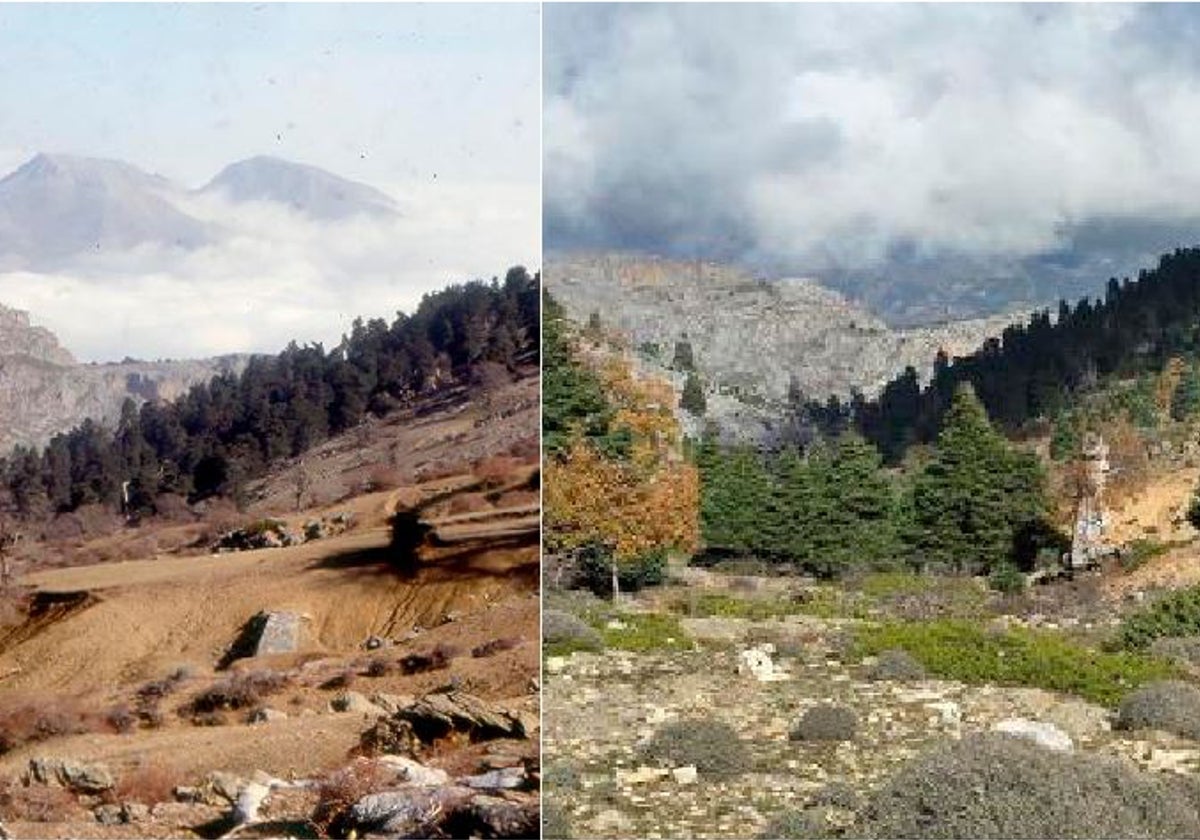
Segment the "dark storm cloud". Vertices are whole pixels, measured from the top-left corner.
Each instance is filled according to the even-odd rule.
[[[782,271],[869,280],[947,270],[1023,283],[1040,274],[1071,288],[1088,272],[1123,273],[1165,247],[1200,241],[1200,104],[1199,11],[1172,6],[705,5],[547,6],[545,13],[545,246],[552,251],[580,248],[631,249],[739,260]]]

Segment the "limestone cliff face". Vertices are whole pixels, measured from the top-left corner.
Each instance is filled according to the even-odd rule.
[[[738,390],[772,401],[785,399],[793,375],[806,396],[822,398],[832,394],[847,396],[854,387],[871,396],[910,364],[927,380],[939,348],[954,356],[970,352],[1019,316],[1007,315],[906,330],[891,330],[879,318],[831,290],[809,280],[761,280],[728,266],[623,255],[548,258],[543,273],[545,284],[573,318],[583,322],[597,312],[603,325],[623,332],[634,345],[657,344],[667,362],[677,341],[686,340],[692,345],[696,365],[713,388]]]
[[[226,371],[241,372],[249,357],[236,355],[200,360],[79,364],[48,329],[32,326],[26,313],[0,306],[0,456],[16,445],[42,446],[55,434],[69,429],[88,418],[111,425],[117,421],[125,398],[132,398],[139,403],[149,399],[173,399],[197,383]]]

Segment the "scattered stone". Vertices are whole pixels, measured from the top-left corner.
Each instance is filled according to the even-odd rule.
[[[437,786],[449,783],[450,777],[443,769],[428,767],[408,757],[396,755],[384,755],[378,760],[387,766],[396,770],[398,777],[408,784],[420,786]]]
[[[546,658],[545,666],[546,673],[550,675],[558,675],[564,670],[568,662],[567,658],[559,656],[552,656]]]
[[[941,724],[947,726],[956,726],[962,722],[962,711],[960,705],[953,701],[943,700],[924,704],[926,708],[937,713]]]
[[[295,613],[287,612],[267,612],[255,650],[254,655],[261,656],[270,654],[295,652],[299,648],[300,640],[301,617]]]
[[[288,719],[287,713],[280,710],[269,708],[262,708],[257,710],[250,716],[249,723],[254,724],[263,724]]]
[[[1062,730],[1053,724],[1021,718],[1011,718],[1000,721],[993,725],[993,731],[1025,738],[1047,749],[1066,752],[1072,750],[1074,745],[1070,737]]]
[[[237,775],[223,771],[213,771],[208,775],[202,788],[205,797],[203,801],[213,804],[230,804],[235,802],[246,781]]]
[[[253,781],[246,784],[239,793],[234,803],[231,817],[236,827],[254,822],[259,819],[259,812],[263,804],[272,791],[268,785]]]
[[[489,771],[485,773],[459,779],[459,783],[477,789],[509,790],[518,789],[526,786],[528,779],[523,768],[519,767],[507,767]]]
[[[697,767],[689,765],[689,766],[674,768],[671,773],[676,783],[683,785],[688,785],[696,783],[698,776]]]
[[[771,682],[782,681],[790,679],[790,675],[775,666],[771,657],[774,652],[774,645],[767,643],[742,651],[740,655],[739,673],[749,673],[761,682]]]
[[[100,824],[108,826],[118,825],[124,822],[122,815],[122,810],[120,805],[116,804],[102,804],[93,809],[93,813],[96,819]]]
[[[360,693],[353,691],[343,691],[330,700],[329,704],[331,711],[342,713],[353,713],[382,715],[387,713],[385,709],[373,703]]]
[[[150,814],[150,807],[139,802],[126,802],[121,805],[121,818],[124,823],[134,823],[143,821],[149,818]]]
[[[618,768],[614,774],[615,783],[619,786],[626,787],[655,782],[666,777],[671,773],[669,769],[645,766],[641,766],[634,770],[626,770]]]
[[[364,648],[367,650],[377,650],[383,647],[386,641],[380,637],[375,635],[372,635],[368,637],[364,643]]]

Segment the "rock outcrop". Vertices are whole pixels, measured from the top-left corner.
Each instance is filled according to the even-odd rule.
[[[55,434],[66,431],[88,418],[111,427],[118,421],[122,404],[129,397],[137,403],[155,399],[170,400],[182,395],[189,387],[226,372],[241,373],[250,356],[232,355],[201,360],[131,361],[101,364],[80,364],[49,329],[32,325],[27,313],[0,305],[0,426],[0,456],[18,445],[43,446]]]
[[[713,389],[742,391],[767,399],[784,400],[793,379],[807,397],[848,396],[853,388],[871,396],[910,364],[927,380],[939,349],[953,356],[968,353],[1020,316],[1007,315],[894,331],[871,312],[814,281],[801,279],[759,280],[737,269],[717,264],[620,255],[547,259],[543,277],[547,287],[573,318],[584,324],[596,312],[603,327],[619,330],[637,347],[656,348],[664,364],[671,361],[676,342],[685,340],[692,345],[696,365]]]

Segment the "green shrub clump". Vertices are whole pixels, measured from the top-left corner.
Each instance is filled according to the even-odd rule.
[[[747,746],[730,726],[721,722],[708,720],[691,720],[671,723],[661,727],[643,749],[643,754],[646,759],[673,767],[695,766],[699,774],[714,778],[725,778],[740,775],[751,767],[751,758]]]
[[[938,620],[925,622],[893,623],[864,627],[857,635],[854,653],[861,657],[896,648],[908,652],[933,675],[969,683],[1029,686],[1072,694],[1113,708],[1127,691],[1146,683],[1177,676],[1180,670],[1172,663],[1143,653],[1128,651],[1106,652],[1085,647],[1052,632],[1020,629],[993,632],[973,622],[958,620]]]
[[[1128,650],[1141,650],[1147,648],[1156,639],[1162,637],[1179,637],[1200,635],[1200,585],[1174,591],[1158,599],[1146,607],[1128,616],[1122,623],[1116,635],[1116,646]]]
[[[1018,594],[1026,589],[1026,580],[1024,576],[1016,566],[1010,563],[1004,563],[995,567],[988,577],[988,584],[991,589],[1006,594]]]

